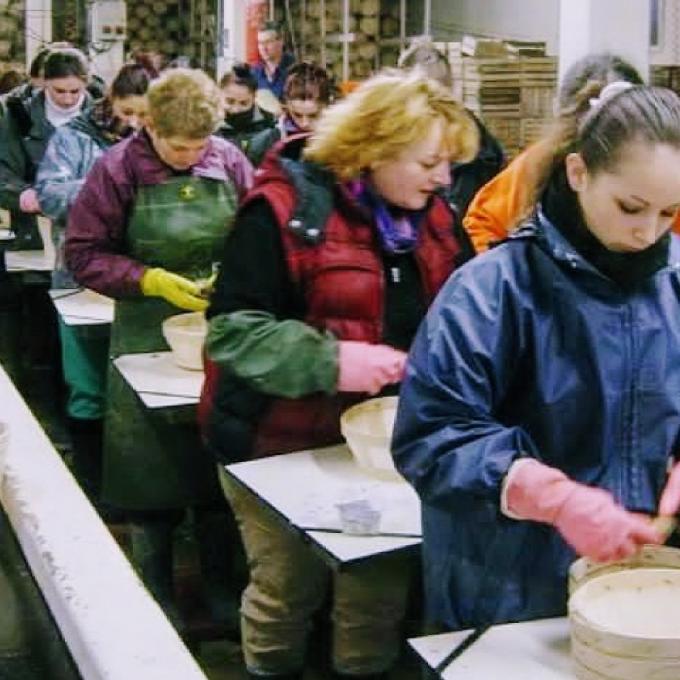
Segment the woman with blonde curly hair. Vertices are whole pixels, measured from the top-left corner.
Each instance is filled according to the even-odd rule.
[[[199,282],[209,277],[214,262],[218,261],[240,197],[252,186],[252,166],[238,149],[212,133],[223,119],[220,89],[201,71],[175,68],[152,82],[148,90],[148,113],[143,130],[114,146],[95,162],[69,214],[65,250],[67,265],[79,283],[117,300],[111,335],[110,356],[168,349],[161,333],[162,320],[183,310],[201,311],[208,305]],[[172,534],[189,506],[193,511],[208,603],[219,622],[235,625],[236,608],[228,609],[228,559],[215,535],[228,530],[230,517],[208,457],[200,455],[200,443],[193,413],[158,425],[117,370],[111,364],[107,387],[102,493],[104,501],[129,513],[132,529],[132,554],[143,580],[176,624],[181,622],[174,606],[172,576]]]
[[[345,408],[372,395],[395,394],[401,379],[409,345],[430,301],[455,267],[466,257],[465,247],[453,233],[454,217],[437,191],[448,184],[451,159],[475,157],[478,135],[473,121],[442,86],[421,76],[396,71],[377,75],[340,102],[325,110],[310,138],[297,136],[265,159],[252,190],[239,210],[208,312],[210,327],[207,343],[208,360],[200,416],[208,447],[221,463],[340,443],[339,416]],[[246,666],[253,677],[298,678],[303,673],[306,641],[312,618],[324,600],[330,572],[312,551],[248,494],[223,475],[221,481],[238,521],[251,569],[250,582],[242,597],[241,622]],[[404,613],[409,572],[402,558],[361,564],[335,576],[333,666],[339,677],[384,678],[399,652],[399,625]]]

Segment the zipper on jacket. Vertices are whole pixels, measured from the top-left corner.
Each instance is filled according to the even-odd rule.
[[[619,498],[624,505],[635,508],[639,507],[638,490],[633,481],[634,474],[633,467],[635,463],[634,458],[634,450],[635,432],[637,427],[636,408],[635,408],[638,371],[637,367],[636,336],[633,303],[626,303],[625,314],[626,343],[629,374],[626,386],[624,408],[624,417],[622,437],[622,458],[619,476],[620,491]]]

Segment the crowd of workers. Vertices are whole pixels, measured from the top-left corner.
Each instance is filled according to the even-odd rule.
[[[73,46],[49,46],[34,60],[27,83],[15,82],[2,99],[0,127],[0,206],[9,211],[16,249],[40,247],[36,215],[50,218],[56,254],[52,288],[88,287],[117,301],[111,327],[58,326],[74,475],[104,519],[130,525],[131,559],[149,590],[181,633],[184,623],[176,605],[173,578],[173,536],[188,512],[197,541],[205,599],[213,618],[241,641],[245,666],[252,678],[301,678],[313,619],[332,590],[332,673],[343,678],[386,678],[400,653],[405,613],[412,593],[414,560],[397,555],[332,574],[306,543],[223,471],[223,464],[338,443],[340,413],[372,395],[401,394],[392,447],[396,465],[422,498],[425,622],[443,631],[557,615],[566,609],[566,569],[577,554],[605,561],[629,556],[643,544],[665,540],[649,519],[676,513],[680,504],[680,470],[674,459],[680,428],[680,248],[672,234],[680,204],[680,100],[672,91],[647,86],[632,66],[610,54],[588,56],[569,68],[558,95],[554,130],[508,164],[500,145],[479,120],[452,97],[449,65],[431,44],[418,42],[402,55],[398,69],[383,70],[342,98],[324,69],[287,54],[278,27],[267,23],[259,33],[260,64],[237,64],[216,84],[204,71],[156,66],[146,58],[125,65],[105,90]],[[183,310],[206,311],[205,380],[198,412],[162,420],[147,411],[111,362],[117,355],[164,350],[161,321]]]

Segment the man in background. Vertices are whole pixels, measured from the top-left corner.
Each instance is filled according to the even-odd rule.
[[[284,51],[284,44],[281,30],[276,22],[265,22],[258,32],[257,37],[260,62],[253,67],[253,73],[257,81],[257,88],[269,90],[280,100],[288,69],[295,61],[293,55]]]

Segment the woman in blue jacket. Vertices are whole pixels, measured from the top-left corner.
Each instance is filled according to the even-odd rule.
[[[452,629],[560,615],[566,610],[567,567],[578,554],[603,562],[631,555],[643,544],[664,540],[650,522],[660,504],[664,514],[674,514],[680,501],[680,471],[668,478],[680,433],[680,243],[668,232],[680,202],[680,99],[669,90],[612,82],[600,94],[587,84],[575,99],[585,112],[577,125],[565,119],[548,148],[534,214],[506,242],[457,271],[442,290],[413,342],[392,444],[397,465],[422,498],[427,611],[430,622]]]

